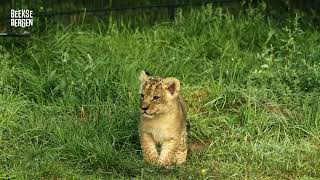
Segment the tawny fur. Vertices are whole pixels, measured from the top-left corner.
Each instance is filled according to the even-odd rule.
[[[180,92],[180,83],[178,79],[172,77],[166,78],[155,77],[147,76],[143,70],[140,75],[140,91],[141,95],[140,116],[139,131],[140,129],[140,141],[144,160],[150,163],[165,166],[185,163],[188,149],[187,146],[186,109],[186,106]],[[160,145],[160,151],[157,150],[157,145]]]

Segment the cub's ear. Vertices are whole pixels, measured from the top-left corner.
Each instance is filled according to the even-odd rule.
[[[174,95],[179,93],[180,89],[180,82],[177,78],[171,77],[167,77],[169,78],[165,78],[163,81],[165,89],[169,91],[171,95]]]
[[[146,72],[145,71],[141,71],[139,78],[140,82],[143,83],[148,80],[148,76]]]

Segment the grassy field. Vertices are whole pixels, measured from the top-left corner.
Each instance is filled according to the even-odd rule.
[[[175,23],[158,25],[134,30],[110,23],[108,30],[97,27],[85,28],[78,26],[52,28],[50,34],[23,40],[12,47],[0,46],[0,177],[14,179],[35,179],[44,178],[83,179],[126,178],[157,179],[165,177],[184,179],[210,179],[320,179],[320,32],[314,27],[308,25],[297,15],[290,16],[287,21],[279,23],[269,19],[253,10],[234,16],[221,9],[202,8],[185,15],[178,13]],[[139,113],[138,75],[141,70],[146,70],[152,74],[164,76],[174,76],[181,80],[183,93],[189,108],[188,118],[191,124],[190,141],[198,143],[208,142],[202,150],[191,153],[186,164],[179,167],[164,168],[148,165],[143,162],[138,137],[137,125]]]

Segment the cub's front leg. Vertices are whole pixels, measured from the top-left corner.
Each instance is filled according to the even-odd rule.
[[[174,160],[174,155],[177,148],[177,139],[173,138],[172,138],[167,141],[164,141],[161,145],[161,150],[160,155],[158,160],[158,164],[164,166],[172,165],[174,163],[173,158]]]
[[[143,156],[144,160],[150,163],[155,164],[158,158],[158,153],[156,149],[156,146],[154,140],[150,134],[146,133],[142,133],[140,136],[140,142],[143,153]]]

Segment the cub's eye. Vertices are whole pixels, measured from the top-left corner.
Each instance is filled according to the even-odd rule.
[[[141,95],[141,99],[144,99],[144,94],[139,94]]]
[[[155,101],[159,100],[161,98],[158,96],[154,96],[153,99]]]

